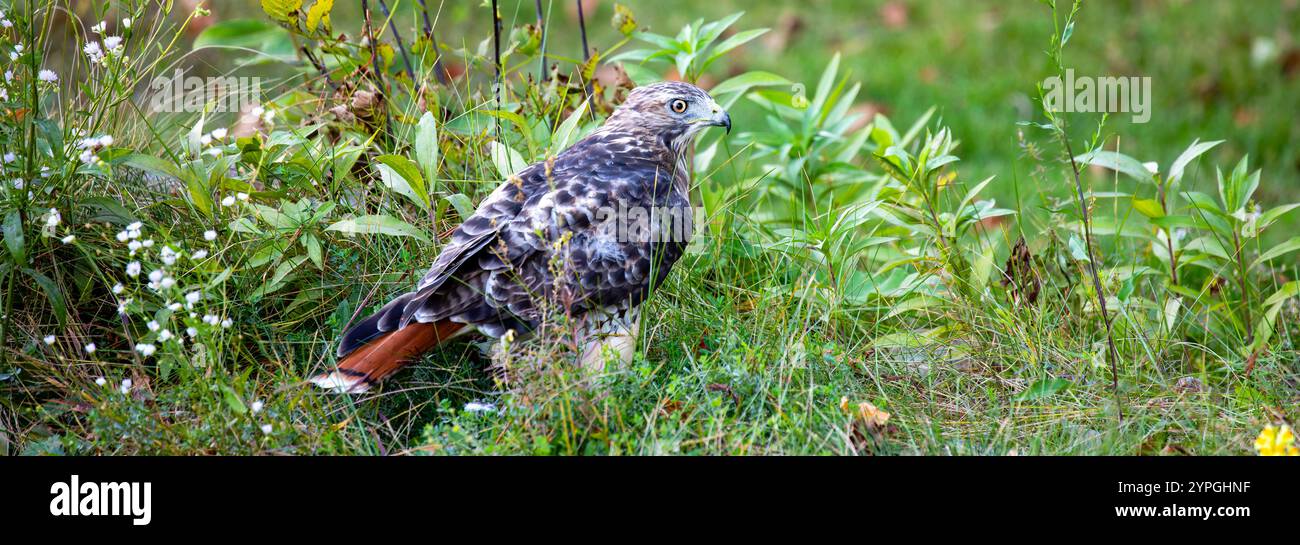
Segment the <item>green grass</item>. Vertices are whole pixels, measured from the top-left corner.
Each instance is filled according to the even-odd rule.
[[[482,116],[490,67],[479,57],[469,66],[474,77],[430,94],[453,118],[441,128],[439,178],[428,185],[434,204],[428,212],[380,184],[369,166],[331,171],[355,144],[363,164],[386,152],[411,157],[421,106],[396,92],[391,141],[335,120],[305,142],[228,151],[227,156],[262,160],[229,178],[208,158],[191,184],[214,201],[237,191],[253,193],[249,203],[203,211],[193,192],[151,189],[126,165],[128,150],[173,161],[193,116],[142,116],[130,107],[96,108],[130,92],[77,89],[44,95],[45,119],[116,136],[105,173],[61,165],[10,106],[2,113],[5,150],[33,150],[57,171],[32,201],[6,189],[4,211],[19,216],[27,247],[22,264],[48,276],[67,312],[62,319],[44,285],[5,263],[7,336],[0,365],[0,452],[34,454],[608,454],[1243,455],[1264,425],[1295,421],[1300,382],[1295,299],[1281,306],[1273,340],[1257,353],[1235,317],[1243,299],[1230,266],[1184,267],[1180,284],[1159,273],[1126,276],[1140,266],[1160,271],[1149,226],[1124,198],[1092,201],[1094,218],[1146,231],[1144,236],[1096,235],[1119,356],[1117,393],[1104,357],[1105,335],[1084,263],[1069,242],[1078,220],[1065,155],[1049,132],[1016,123],[1046,120],[1032,99],[1035,84],[1055,72],[1045,51],[1053,28],[1052,13],[1039,3],[819,1],[796,7],[761,1],[631,3],[641,25],[671,36],[681,25],[746,9],[738,28],[775,27],[798,18],[803,29],[778,48],[761,39],[726,57],[705,78],[715,83],[747,70],[767,70],[805,84],[810,95],[835,51],[842,54],[840,76],[864,85],[854,104],[884,110],[900,130],[936,106],[927,128],[947,127],[960,142],[953,184],[935,192],[945,209],[986,176],[997,176],[981,195],[1017,213],[1004,222],[963,229],[951,238],[968,267],[991,266],[982,285],[942,251],[946,242],[876,218],[850,230],[850,241],[887,235],[899,239],[825,262],[809,249],[781,243],[759,213],[781,210],[806,230],[850,208],[834,198],[829,212],[755,195],[780,183],[741,135],[727,140],[696,188],[739,198],[722,209],[729,223],[706,235],[651,299],[635,362],[594,377],[572,368],[562,320],[495,361],[471,341],[454,342],[365,396],[328,396],[311,389],[304,378],[333,364],[334,342],[349,321],[410,287],[437,254],[440,245],[408,236],[344,235],[325,227],[351,215],[384,214],[433,237],[460,222],[449,194],[478,200],[500,179],[485,149],[494,136]],[[1246,154],[1263,179],[1255,198],[1267,208],[1300,199],[1296,68],[1287,71],[1287,36],[1300,32],[1300,17],[1285,3],[1170,2],[1089,3],[1081,13],[1064,62],[1083,75],[1150,75],[1155,96],[1150,124],[1112,117],[1100,132],[1106,147],[1165,167],[1194,140],[1226,140],[1189,167],[1186,188],[1217,196],[1214,167],[1228,172]],[[214,259],[175,271],[183,286],[212,282],[199,310],[233,319],[229,329],[159,312],[164,299],[132,284],[137,304],[122,320],[110,289],[131,257],[113,235],[136,218],[156,243],[211,250]],[[281,78],[277,130],[313,125],[338,98],[291,77],[311,67],[267,63],[240,70]],[[443,45],[473,51],[490,32],[484,7],[457,1],[436,14]],[[1013,243],[1024,235],[1043,286],[1034,302],[1019,301],[999,281]],[[149,318],[199,326],[199,337],[150,358],[131,352]],[[906,206],[917,197],[888,177],[867,148],[850,162],[869,177],[872,197]],[[1254,306],[1296,277],[1295,253],[1247,275]],[[557,2],[550,28],[553,57],[569,71],[579,53],[575,23]],[[302,199],[336,205],[320,217],[279,228],[269,219]],[[588,15],[591,44],[602,50],[618,41],[607,2]],[[1085,169],[1083,182],[1097,191],[1155,192],[1102,169]],[[771,135],[763,107],[742,99],[734,112],[738,132]],[[1293,236],[1300,212],[1286,216],[1246,250],[1253,256]],[[39,235],[44,212],[59,207],[75,245]],[[1076,115],[1068,128],[1078,153],[1097,128],[1097,116]],[[506,28],[532,21],[532,2],[502,2]],[[333,22],[340,32],[358,33],[355,2],[339,3]],[[46,65],[72,65],[73,52],[54,30]],[[902,296],[877,295],[900,273],[914,273],[918,287]],[[529,122],[564,120],[563,104],[519,111]],[[1171,328],[1161,310],[1176,288],[1191,290]],[[195,55],[219,74],[232,68],[230,53],[203,50]],[[231,3],[216,8],[215,20],[259,15],[256,1],[240,12]],[[1262,40],[1276,40],[1279,55],[1251,61]],[[890,415],[874,423],[857,412],[864,402]],[[524,150],[528,137],[506,124],[506,141]],[[306,232],[322,241],[319,267],[303,239]],[[907,21],[886,25],[883,12],[902,6]],[[257,218],[258,233],[233,228],[237,217]],[[20,160],[0,178],[31,177]],[[419,23],[412,17],[398,25],[409,41]],[[491,403],[494,411],[468,411],[468,402]],[[510,63],[534,72],[534,60],[519,57]],[[217,241],[201,240],[208,227],[220,231]],[[513,93],[532,92],[514,76]],[[216,115],[206,130],[231,121]],[[408,18],[410,2],[393,3]]]

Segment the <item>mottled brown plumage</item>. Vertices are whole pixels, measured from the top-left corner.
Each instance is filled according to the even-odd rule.
[[[461,325],[496,338],[510,330],[525,333],[538,323],[537,302],[543,299],[563,304],[593,338],[592,350],[600,351],[605,336],[625,337],[612,348],[625,356],[630,349],[626,339],[636,333],[640,304],[664,278],[685,249],[692,227],[688,194],[691,151],[695,136],[707,126],[730,126],[730,118],[703,90],[686,83],[666,82],[635,89],[626,101],[599,129],[550,160],[531,165],[501,184],[458,229],[414,291],[401,295],[348,330],[340,341],[338,370],[312,378],[316,384],[339,391],[363,391],[408,360],[434,347]],[[421,335],[399,342],[390,339],[415,324],[436,324],[437,336]],[[625,211],[647,211],[643,216]]]

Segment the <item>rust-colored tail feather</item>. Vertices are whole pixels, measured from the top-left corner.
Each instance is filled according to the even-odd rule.
[[[357,393],[366,391],[387,376],[402,368],[412,360],[429,351],[463,328],[465,324],[447,321],[432,323],[411,323],[400,329],[376,337],[349,353],[339,361],[336,370],[311,378],[312,383],[339,393]]]

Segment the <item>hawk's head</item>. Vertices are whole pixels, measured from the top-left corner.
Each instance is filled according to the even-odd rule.
[[[730,133],[731,123],[729,115],[703,90],[691,84],[682,82],[661,82],[633,89],[626,100],[606,122],[606,126],[634,132],[649,132],[657,139],[671,148],[678,149],[690,144],[696,134],[708,127],[724,127]]]

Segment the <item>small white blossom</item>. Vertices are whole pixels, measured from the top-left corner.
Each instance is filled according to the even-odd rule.
[[[95,379],[95,384],[99,386],[105,386],[107,382],[105,378],[103,377],[99,377]]]
[[[164,264],[169,266],[174,264],[177,259],[178,255],[170,246],[165,246],[161,249],[160,256]]]
[[[250,407],[254,414],[261,412],[264,407],[263,401],[259,400],[255,400]]]
[[[153,246],[155,242],[151,239],[145,239],[141,243],[144,248],[149,248]]]
[[[196,290],[197,291],[192,291],[185,294],[185,299],[187,304],[192,305],[197,303],[200,301],[202,294],[201,292]]]
[[[155,320],[150,320],[146,325],[150,331],[158,332],[161,328],[161,325]]]
[[[160,269],[156,269],[149,273],[148,278],[150,282],[157,283],[162,280],[164,275],[164,271]]]
[[[148,358],[156,352],[156,346],[152,344],[148,343],[139,343],[135,345],[135,350],[143,356]]]
[[[248,201],[249,199],[249,193],[240,192],[235,195],[237,196],[238,200],[243,201]]]
[[[180,303],[172,303],[168,305],[167,304],[167,308],[173,312],[181,310],[182,306]]]
[[[169,340],[173,338],[173,334],[169,330],[163,329],[165,330],[160,331],[158,336],[159,340],[164,342]]]
[[[205,134],[200,137],[200,144],[204,146],[209,146],[212,142],[212,136],[209,134]]]
[[[11,163],[15,161],[17,157],[14,153],[5,153],[3,156],[3,162],[7,164],[7,163]]]
[[[168,289],[176,285],[176,280],[170,276],[166,276],[161,280],[159,284],[161,289]]]
[[[54,71],[46,69],[38,71],[38,79],[44,82],[53,83],[58,81],[58,76]]]
[[[76,239],[75,235],[68,235],[64,237],[60,240],[65,244],[69,244],[73,243]]]
[[[91,342],[86,344],[83,348],[87,354],[94,354],[97,348],[95,343]]]
[[[120,388],[119,389],[122,394],[127,394],[131,388],[133,384],[131,379],[127,378],[122,380],[120,384]]]
[[[207,250],[199,250],[194,252],[190,259],[196,260],[200,260],[204,259],[209,255]]]
[[[128,243],[129,255],[134,256],[138,250],[139,250],[144,246],[141,242],[137,240],[132,240]]]
[[[131,277],[136,277],[140,275],[141,269],[141,265],[138,261],[134,261],[129,263],[126,267],[126,274]]]
[[[211,314],[206,314],[202,319],[204,323],[211,325],[217,325],[220,319],[216,316]]]
[[[221,206],[232,206],[235,202],[235,198],[233,195],[229,195],[221,200]]]
[[[104,48],[110,52],[115,52],[121,48],[122,44],[122,38],[117,36],[109,36],[103,39]]]
[[[192,338],[196,337],[198,333],[198,330],[194,327],[187,327],[186,332],[187,335]]]
[[[127,29],[130,29],[132,24],[132,19],[130,18],[123,18],[122,21],[122,26]]]
[[[47,345],[53,345],[56,341],[56,336],[54,335],[46,335],[43,339],[44,343]]]
[[[12,180],[12,185],[15,190],[22,190],[25,186],[25,180],[21,178],[16,179]]]
[[[233,321],[229,318],[227,318],[221,321],[221,327],[224,328],[229,328],[233,325]]]
[[[225,138],[228,134],[228,130],[224,128],[217,128],[219,129],[214,129],[211,133],[212,138],[215,140],[221,140]]]
[[[270,424],[266,424],[261,426],[261,430],[264,434],[268,434],[272,433],[274,427]]]
[[[90,30],[94,33],[101,34],[105,31],[106,27],[106,22],[102,21],[97,24],[92,26]]]
[[[464,410],[468,412],[479,413],[496,412],[496,408],[493,404],[474,401],[468,403],[464,406]]]
[[[217,234],[215,230],[206,230],[203,235],[204,239],[208,241],[212,241],[217,238]]]
[[[54,208],[50,208],[47,217],[46,222],[46,226],[50,228],[54,228],[58,226],[61,222],[62,217],[59,211]]]
[[[84,54],[89,58],[92,63],[99,63],[104,57],[103,52],[98,42],[87,42],[83,48]]]
[[[121,231],[116,234],[117,241],[122,242],[126,242],[129,238],[129,233],[126,231]]]
[[[125,289],[125,287],[120,283],[116,283],[112,288],[112,293],[117,294],[121,294]]]

